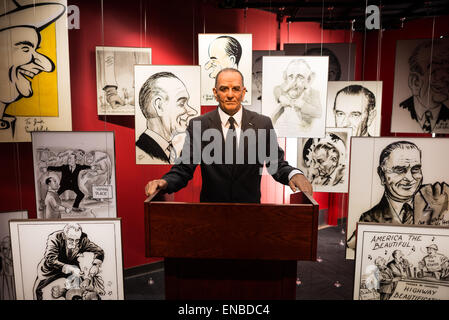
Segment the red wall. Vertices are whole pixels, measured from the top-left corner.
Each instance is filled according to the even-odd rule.
[[[122,218],[122,236],[124,263],[125,268],[144,264],[155,260],[144,257],[143,201],[145,184],[150,180],[160,178],[170,167],[165,165],[135,165],[135,149],[134,116],[98,116],[96,102],[95,45],[118,46],[152,47],[152,64],[185,65],[197,64],[198,33],[253,33],[253,50],[276,50],[277,24],[274,14],[258,10],[222,10],[200,1],[148,1],[128,0],[125,5],[120,1],[103,1],[103,9],[99,0],[91,1],[72,0],[68,3],[78,5],[81,14],[80,29],[69,31],[73,131],[115,131],[117,198],[118,216]],[[389,135],[389,115],[391,111],[395,40],[413,37],[429,37],[431,33],[419,23],[414,23],[401,31],[387,31],[383,33],[380,62],[377,55],[378,32],[364,34],[347,31],[321,31],[319,24],[313,23],[282,23],[280,33],[281,44],[288,42],[346,42],[357,42],[357,60],[356,70],[357,78],[361,80],[362,66],[365,80],[376,80],[377,64],[381,63],[380,80],[384,81],[383,115],[382,134]],[[31,143],[11,143],[2,145],[3,150],[0,159],[0,165],[5,169],[0,174],[0,211],[27,209],[32,219],[36,217]],[[347,196],[318,193],[314,196],[320,204],[320,209],[329,208],[329,224],[336,224],[337,219],[345,216]],[[262,178],[262,202],[283,203],[284,188],[268,176]],[[176,201],[198,202],[202,179],[198,169],[194,178],[187,187],[176,194]],[[448,27],[438,20],[434,29],[447,31]],[[212,107],[202,107],[202,113],[210,111]],[[366,39],[366,51],[362,50]],[[281,140],[281,147],[286,142]]]

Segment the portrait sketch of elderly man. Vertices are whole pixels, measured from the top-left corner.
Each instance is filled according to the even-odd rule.
[[[438,132],[442,133],[449,132],[449,39],[436,39],[434,40],[419,40],[398,41],[397,48],[395,83],[392,122],[392,132],[420,132],[425,133]],[[407,66],[403,61],[407,61]]]
[[[380,125],[382,82],[380,81],[350,82],[333,81],[328,83],[328,102],[327,127],[352,128],[352,136],[380,136]]]
[[[380,151],[377,164],[377,174],[384,191],[379,201],[358,216],[358,222],[366,222],[400,224],[420,224],[443,225],[449,224],[449,214],[448,210],[449,200],[449,186],[444,182],[436,182],[434,181],[444,179],[444,175],[440,176],[434,172],[439,170],[436,163],[431,167],[427,167],[428,172],[432,172],[436,179],[431,183],[423,183],[424,178],[423,169],[423,156],[422,147],[418,147],[418,143],[429,139],[420,139],[413,141],[398,140],[388,144]],[[355,242],[355,221],[357,209],[367,196],[360,196],[361,191],[356,189],[363,189],[370,194],[369,187],[360,181],[366,176],[366,172],[359,170],[363,165],[356,164],[360,156],[361,149],[359,145],[364,142],[367,147],[363,152],[366,156],[370,143],[366,138],[362,140],[353,140],[352,154],[358,153],[351,158],[351,166],[356,166],[351,168],[351,177],[356,183],[351,180],[349,212],[350,226],[348,222],[348,231],[351,230],[347,244],[349,248],[354,248]],[[440,141],[440,148],[444,146],[444,141]],[[429,144],[428,150],[432,148]],[[427,166],[432,166],[430,162]]]
[[[42,78],[41,73],[53,73],[56,69],[56,59],[51,57],[54,53],[48,47],[55,46],[40,33],[46,28],[52,29],[55,22],[61,18],[66,10],[66,6],[60,2],[23,1],[4,0],[0,10],[0,133],[0,141],[4,142],[13,141],[30,141],[29,131],[49,129],[48,124],[55,124],[62,129],[66,125],[71,127],[71,121],[67,122],[67,114],[59,108],[60,101],[66,97],[63,93],[58,91],[58,79],[56,74]],[[40,117],[53,117],[56,119],[34,121],[33,116]],[[58,73],[65,69],[64,63],[68,64],[67,60],[58,67]],[[32,87],[34,81],[39,81],[40,85]],[[44,85],[46,93],[43,93]],[[69,100],[66,106],[70,106]],[[63,30],[67,33],[67,29]]]
[[[355,43],[286,43],[284,46],[285,56],[325,56],[329,57],[328,81],[349,81],[354,80],[355,68],[356,47]]]
[[[252,34],[199,34],[199,63],[202,67],[202,83],[201,105],[213,105],[215,101],[211,93],[214,86],[216,76],[221,69],[228,68],[238,69],[245,77],[250,78],[252,66],[251,64],[252,56]],[[245,99],[244,104],[251,104],[251,94]],[[251,93],[251,84],[249,84],[248,89]]]
[[[326,138],[320,138],[298,139],[298,159],[299,169],[303,171],[311,183],[316,191],[323,192],[347,192],[348,186],[349,150],[350,136],[351,129],[327,128]]]
[[[193,69],[172,67],[173,72],[167,71],[151,72],[151,66],[136,66],[136,78],[139,83],[136,87],[138,102],[136,106],[136,114],[139,113],[139,117],[136,117],[136,157],[137,163],[167,164],[173,164],[175,159],[179,157],[185,137],[185,131],[190,120],[199,114],[199,92],[190,92],[191,84],[184,81],[184,79],[191,81],[197,76],[199,80],[199,67],[193,67]],[[159,70],[161,66],[154,66]],[[166,66],[167,70],[171,67]]]
[[[264,65],[263,86],[262,113],[271,117],[274,126],[277,131],[279,136],[284,137],[316,136],[323,137],[325,120],[324,111],[324,105],[327,89],[327,69],[328,57],[264,57],[263,64]],[[279,79],[279,70],[282,70],[281,79]],[[274,80],[281,81],[274,84]],[[273,74],[278,74],[277,78]]]

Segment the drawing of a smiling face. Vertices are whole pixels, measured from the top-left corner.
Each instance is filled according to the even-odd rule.
[[[407,149],[397,148],[391,152],[390,156],[386,160],[382,168],[383,174],[381,177],[382,183],[385,187],[387,193],[394,199],[400,201],[407,201],[413,196],[421,185],[423,177],[421,166],[421,158],[419,150],[413,148]]]
[[[39,47],[41,38],[39,33],[34,27],[17,27],[0,31],[0,102],[8,104],[20,99],[22,97],[31,97],[33,93],[31,80],[42,71],[51,72],[55,69],[54,63],[47,57],[36,51]]]

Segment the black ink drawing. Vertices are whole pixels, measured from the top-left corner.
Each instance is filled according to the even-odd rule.
[[[428,156],[441,148],[448,148],[447,143],[442,139],[433,140],[424,138],[402,140],[391,138],[369,138],[361,139],[353,138],[351,157],[351,180],[348,216],[348,250],[354,249],[355,241],[355,222],[368,222],[394,224],[449,225],[449,187],[443,179],[448,179],[441,170],[447,166]],[[374,154],[374,159],[367,159],[366,154]],[[425,176],[423,171],[426,167],[429,174]],[[423,159],[427,159],[428,163],[424,163]],[[378,181],[380,185],[373,186]],[[375,171],[377,177],[373,176]],[[428,153],[424,152],[424,147]]]
[[[58,220],[14,220],[10,222],[16,288],[18,300],[98,300],[123,299],[123,286],[120,235],[120,221],[116,219],[76,219],[62,223]]]
[[[401,40],[397,42],[395,74],[391,130],[392,132],[443,133],[449,133],[449,80],[449,39],[422,39],[420,40]]]
[[[28,215],[27,211],[16,211],[14,212],[1,212],[0,215],[0,300],[15,300],[15,293],[14,278],[13,265],[11,243],[9,231],[9,220],[16,219],[26,219]]]
[[[54,129],[71,127],[70,98],[70,92],[57,85],[63,82],[69,88],[69,73],[64,77],[59,75],[68,69],[68,47],[61,36],[67,38],[67,28],[64,29],[64,19],[60,19],[66,11],[66,1],[51,1],[21,5],[21,1],[5,0],[0,17],[0,44],[2,51],[0,58],[0,75],[1,79],[0,94],[0,142],[30,141],[30,134],[25,129],[30,129],[25,123],[25,117],[32,116],[40,117],[44,114],[56,118],[48,124]],[[41,53],[41,47],[47,45],[42,34],[46,27],[56,25],[56,33],[61,35],[52,41],[57,42],[56,52],[49,51],[57,57],[56,61]],[[58,65],[58,73],[53,80],[45,80],[38,75],[42,73],[53,73]],[[32,84],[37,76],[40,85],[33,88]],[[39,103],[29,102],[35,96],[42,104],[42,109]],[[40,88],[46,87],[47,93],[41,93]],[[60,99],[53,99],[54,95]],[[51,104],[50,107],[44,103]]]
[[[312,184],[315,191],[320,192],[347,192],[348,188],[349,148],[351,128],[327,128],[326,137],[320,138],[298,139],[298,168],[303,171],[306,176]]]
[[[277,132],[279,137],[324,137],[325,127],[325,105],[327,90],[327,69],[328,57],[269,57],[265,56],[263,59],[263,70],[262,113],[271,117],[274,126]]]
[[[136,94],[138,101],[136,108],[136,164],[173,164],[175,159],[180,156],[185,137],[185,131],[189,121],[200,113],[199,96],[199,84],[200,70],[198,66],[136,66]]]
[[[43,289],[50,288],[52,298],[57,299],[62,297],[68,300],[99,300],[105,293],[103,280],[100,274],[101,270],[101,265],[104,259],[105,254],[103,249],[90,240],[87,234],[83,232],[80,224],[67,224],[63,229],[51,233],[48,237],[44,256],[38,265],[37,270],[37,276],[33,287],[34,299],[43,300]],[[63,280],[57,282],[58,278]]]
[[[285,56],[328,56],[329,58],[328,81],[340,81],[342,80],[347,81],[354,79],[356,46],[354,43],[286,43],[284,46]]]
[[[151,48],[136,48],[114,47],[96,47],[97,79],[97,93],[98,115],[108,114],[121,115],[134,115],[135,108],[134,65],[146,65],[151,64]]]
[[[361,300],[449,300],[449,253],[448,249],[449,233],[447,228],[415,226],[396,226],[359,223],[357,234],[357,252],[354,288],[354,299]]]
[[[327,116],[326,127],[352,128],[352,136],[380,136],[381,113],[382,85],[382,81],[352,81],[348,82],[340,81],[329,81],[328,85]]]
[[[53,219],[75,217],[115,217],[115,177],[112,133],[91,132],[81,133],[67,133],[51,132],[49,133],[33,133],[33,145],[35,164],[38,218]],[[72,135],[76,135],[81,139],[90,139],[90,147],[86,147],[86,142],[78,141],[80,148],[69,148],[57,146],[62,142],[59,137],[71,135],[72,140],[77,139]],[[101,148],[100,142],[108,134],[110,142]],[[44,140],[39,134],[47,134],[48,139]]]
[[[212,90],[215,84],[215,78],[219,71],[225,68],[234,68],[239,70],[247,80],[244,83],[248,92],[251,92],[251,80],[252,38],[252,34],[198,34],[199,56],[199,63],[202,68],[201,101],[201,105],[215,105],[216,103]],[[251,95],[247,95],[242,104],[251,104]]]

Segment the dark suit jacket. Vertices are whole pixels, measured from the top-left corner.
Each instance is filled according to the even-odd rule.
[[[400,103],[400,107],[401,107],[409,111],[410,113],[411,118],[416,121],[419,122],[415,109],[414,105],[413,96],[412,96]],[[442,104],[436,123],[437,124],[441,121],[449,120],[449,109],[446,105]]]
[[[359,222],[366,222],[387,223],[391,223],[393,218],[392,213],[390,210],[389,203],[385,195],[386,194],[384,194],[379,203],[367,211],[363,213],[360,217]]]
[[[242,120],[242,128],[241,140],[244,135],[243,132],[247,130],[253,130],[257,139],[257,146],[263,146],[268,150],[264,154],[269,153],[271,142],[278,153],[270,163],[267,158],[259,159],[256,153],[256,163],[249,163],[248,146],[248,141],[239,141],[239,148],[245,148],[245,164],[231,165],[214,163],[210,164],[201,163],[202,187],[200,198],[200,202],[226,202],[249,203],[259,203],[261,195],[260,186],[262,168],[265,161],[268,169],[272,164],[277,170],[272,175],[275,180],[283,184],[288,184],[288,175],[293,169],[284,159],[284,152],[278,145],[276,139],[259,141],[257,132],[262,129],[269,130],[274,128],[270,118],[248,110],[243,109]],[[193,163],[194,159],[193,149],[203,151],[210,141],[197,141],[203,139],[194,139],[193,133],[194,123],[201,126],[201,137],[205,130],[213,128],[221,132],[221,141],[224,151],[224,141],[218,108],[208,113],[190,120],[187,130],[187,135],[181,155],[168,173],[162,177],[168,182],[167,193],[175,192],[186,186],[188,182],[193,176],[197,163]]]
[[[60,190],[64,190],[67,189],[71,190],[78,189],[78,178],[80,171],[84,170],[89,169],[92,167],[88,165],[79,165],[77,163],[73,172],[70,171],[70,166],[68,165],[56,166],[51,166],[47,167],[47,170],[52,171],[57,171],[61,172],[61,175]]]
[[[138,141],[136,142],[136,146],[137,146],[149,155],[154,158],[162,160],[164,162],[169,163],[169,159],[164,151],[156,141],[145,133],[142,133],[139,137]]]

